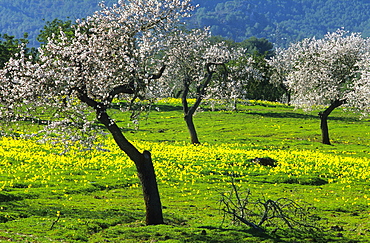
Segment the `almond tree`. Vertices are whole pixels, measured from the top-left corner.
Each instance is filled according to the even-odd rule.
[[[222,66],[230,59],[227,50],[220,45],[212,45],[209,40],[210,33],[207,29],[203,30],[199,29],[194,29],[190,31],[177,31],[173,33],[171,40],[171,48],[168,49],[167,54],[169,59],[168,64],[168,68],[162,80],[162,84],[161,95],[167,96],[177,92],[181,97],[185,122],[189,131],[192,144],[200,144],[193,120],[193,116],[204,98],[210,85],[217,66]],[[196,98],[195,104],[188,104],[188,98]],[[171,82],[173,85],[166,85]]]
[[[107,7],[101,4],[101,10],[83,20],[77,21],[75,28],[74,38],[70,39],[61,30],[61,34],[56,40],[50,39],[40,51],[39,63],[33,63],[21,52],[18,59],[12,59],[0,73],[1,111],[1,117],[16,120],[21,118],[32,119],[53,115],[47,135],[52,131],[52,135],[63,133],[71,140],[83,142],[92,142],[94,136],[85,135],[97,129],[89,114],[95,113],[96,118],[110,133],[121,150],[126,153],[135,164],[142,186],[146,208],[146,224],[163,224],[162,209],[150,151],[140,152],[131,142],[127,140],[115,121],[107,112],[115,98],[134,100],[138,97],[144,97],[148,92],[147,87],[161,77],[165,67],[162,59],[158,58],[167,46],[167,36],[171,33],[178,23],[180,18],[188,15],[193,9],[188,0],[133,0],[120,2],[112,7]],[[70,125],[75,125],[80,133],[70,129]]]
[[[275,82],[281,82],[292,92],[292,104],[307,109],[311,109],[318,106],[323,106],[327,108],[318,114],[321,120],[322,143],[326,144],[330,144],[327,120],[332,111],[341,105],[360,110],[365,114],[369,112],[370,101],[369,92],[369,58],[370,44],[369,39],[363,39],[359,33],[349,33],[343,30],[339,30],[333,33],[329,33],[322,39],[309,38],[297,43],[292,44],[288,49],[278,51],[276,55],[271,61],[276,71],[275,78]]]
[[[257,57],[250,56],[241,49],[234,53],[234,57],[231,61],[226,64],[226,69],[220,73],[221,77],[217,78],[212,86],[209,91],[207,98],[212,99],[216,99],[226,101],[227,105],[228,103],[233,111],[237,110],[237,106],[238,100],[244,100],[248,99],[251,94],[252,89],[247,86],[252,85],[263,81],[264,74],[260,69],[262,66],[257,61]]]
[[[208,29],[194,29],[190,31],[178,31],[173,34],[171,42],[171,47],[167,53],[169,59],[168,64],[169,67],[163,78],[164,82],[161,94],[167,96],[177,92],[181,97],[184,117],[190,136],[191,143],[196,144],[200,143],[194,124],[193,117],[195,113],[204,99],[213,98],[219,98],[221,93],[223,98],[227,98],[230,100],[235,96],[237,92],[242,93],[242,86],[234,79],[232,79],[226,65],[229,61],[237,58],[240,54],[239,52],[230,51],[223,42],[214,44],[209,40],[211,35]],[[192,104],[189,104],[188,99],[193,97],[196,101]],[[230,87],[234,88],[231,92],[227,91]],[[246,71],[249,67],[243,67]],[[169,87],[167,83],[173,83]]]
[[[162,79],[162,83],[161,94],[158,95],[170,96],[174,94],[181,97],[184,117],[190,136],[191,144],[200,144],[197,132],[194,124],[193,117],[203,100],[208,99],[220,99],[225,100],[236,108],[236,99],[245,97],[246,85],[251,78],[260,79],[261,75],[259,71],[253,67],[254,61],[246,56],[246,50],[242,48],[231,48],[224,42],[216,42],[212,41],[211,34],[208,28],[203,29],[194,29],[190,31],[177,31],[173,33],[171,40],[171,46],[166,53],[168,57],[168,68]],[[192,104],[189,104],[188,99],[193,97],[196,101]]]

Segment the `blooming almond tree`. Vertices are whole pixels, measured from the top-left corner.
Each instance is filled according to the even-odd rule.
[[[116,123],[108,113],[114,98],[133,100],[138,97],[144,97],[147,93],[147,87],[161,77],[164,70],[163,58],[158,58],[167,46],[167,37],[177,25],[180,18],[188,15],[193,9],[188,0],[132,0],[128,1],[120,1],[112,7],[107,7],[101,4],[102,9],[76,24],[74,38],[70,39],[62,31],[57,40],[50,39],[40,51],[39,63],[32,63],[22,52],[17,59],[12,59],[0,73],[1,111],[0,115],[5,118],[17,119],[32,119],[36,117],[45,119],[46,115],[53,115],[49,127],[54,135],[65,131],[71,140],[82,140],[87,138],[92,141],[86,134],[96,128],[90,114],[95,113],[96,118],[110,133],[121,150],[125,152],[135,164],[142,186],[146,208],[146,224],[163,224],[162,209],[151,156],[149,151],[140,152],[132,143],[128,141]],[[66,127],[76,125],[79,129],[80,135]]]
[[[333,33],[329,33],[322,39],[306,39],[300,42],[292,44],[288,49],[278,51],[275,57],[270,60],[276,71],[275,82],[282,82],[292,93],[292,104],[307,109],[319,106],[326,106],[325,110],[319,113],[321,121],[322,143],[326,144],[330,144],[327,120],[332,111],[339,106],[345,105],[350,108],[361,110],[364,114],[368,113],[370,104],[369,89],[369,58],[370,44],[369,39],[364,39],[357,33],[349,33],[343,30],[339,30]]]
[[[213,77],[220,67],[224,69],[226,63],[230,60],[231,56],[225,45],[221,44],[211,44],[209,39],[210,33],[208,29],[195,29],[190,31],[178,31],[173,34],[171,42],[171,47],[167,53],[169,59],[167,71],[163,77],[164,83],[162,95],[170,95],[177,91],[180,93],[183,107],[184,119],[190,134],[191,143],[196,144],[200,144],[193,120],[193,117],[203,99],[207,97],[213,83]],[[188,104],[188,98],[195,98],[194,104]],[[172,86],[168,86],[169,80],[172,82]]]
[[[244,99],[242,100],[248,99],[249,94],[248,89],[248,84],[255,83],[263,81],[263,73],[257,68],[258,64],[255,57],[249,56],[241,50],[234,51],[233,54],[234,58],[226,64],[226,69],[219,74],[224,76],[224,78],[222,77],[215,79],[213,85],[210,87],[207,98],[214,99],[224,100],[228,104],[232,110],[237,110],[237,104],[238,100]]]

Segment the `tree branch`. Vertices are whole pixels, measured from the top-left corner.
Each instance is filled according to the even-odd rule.
[[[167,65],[163,65],[157,74],[152,74],[150,79],[157,79],[161,78],[165,70],[166,66]]]
[[[141,166],[137,162],[142,155],[126,138],[122,133],[120,129],[114,121],[109,116],[106,111],[107,107],[102,103],[96,101],[89,97],[85,91],[78,88],[75,88],[78,94],[78,98],[89,106],[95,110],[97,119],[109,130],[117,144],[120,148],[123,151],[135,162],[136,166]]]
[[[188,112],[191,115],[193,115],[203,99],[203,97],[210,82],[215,71],[213,71],[209,68],[213,65],[226,65],[223,63],[207,63],[206,65],[207,75],[206,75],[204,83],[200,85],[197,89],[197,96],[196,101]]]
[[[112,90],[109,94],[107,99],[105,100],[109,103],[111,103],[115,96],[119,94],[133,94],[135,93],[134,88],[135,90],[133,82],[130,82],[130,83],[122,85],[120,85],[112,89]]]

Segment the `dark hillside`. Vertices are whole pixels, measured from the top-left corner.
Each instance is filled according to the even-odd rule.
[[[13,35],[17,38],[23,37],[23,33],[28,32],[31,46],[37,46],[36,38],[46,21],[51,21],[56,18],[65,20],[69,18],[73,20],[78,18],[82,18],[93,13],[95,11],[99,9],[98,3],[102,0],[21,0],[0,0],[0,34],[5,34]],[[107,0],[105,4],[111,4],[117,2],[116,0]]]
[[[266,38],[277,46],[285,46],[290,42],[313,36],[321,37],[328,32],[342,27],[353,32],[362,32],[365,37],[370,36],[370,2],[366,0],[246,0],[193,0],[194,4],[200,5],[192,17],[188,21],[191,27],[211,26],[212,34],[221,35],[239,42],[253,36]],[[58,18],[66,21],[68,17],[72,20],[85,17],[99,9],[98,4],[101,0],[0,0],[0,34],[15,35],[17,39],[23,37],[23,32],[28,32],[33,46],[38,45],[35,39],[46,22]],[[110,5],[117,2],[117,0],[105,0],[106,4]]]
[[[252,36],[260,37],[265,37],[279,46],[284,46],[293,41],[312,36],[321,37],[328,32],[334,31],[339,28],[343,27],[348,30],[354,32],[362,32],[364,36],[370,36],[370,21],[368,13],[370,12],[370,2],[366,0],[312,0],[308,1],[302,0],[244,0],[222,1],[205,1],[195,0],[194,2],[199,3],[200,7],[191,22],[193,26],[197,26],[210,25],[214,35],[221,35],[233,39],[237,41],[241,41]]]

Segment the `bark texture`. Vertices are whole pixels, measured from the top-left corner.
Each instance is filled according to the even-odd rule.
[[[207,73],[203,80],[203,82],[196,87],[196,100],[194,104],[190,107],[187,101],[188,95],[190,91],[190,85],[192,81],[191,77],[186,77],[183,81],[183,87],[184,89],[182,93],[182,102],[184,117],[190,136],[191,143],[194,144],[200,144],[200,143],[195,127],[193,120],[193,117],[196,111],[203,99],[206,93],[206,90],[210,83],[212,79],[212,75],[216,72],[211,70],[211,65],[221,65],[225,67],[225,64],[209,63],[206,66]]]
[[[112,135],[116,143],[122,151],[124,151],[135,164],[142,187],[146,209],[146,225],[156,225],[164,223],[163,218],[162,207],[153,164],[150,152],[146,151],[140,153],[135,146],[126,139],[121,130],[114,121],[109,116],[106,111],[106,106],[89,98],[87,94],[82,91],[79,95],[79,99],[95,109],[97,118],[109,131]]]
[[[112,134],[117,144],[130,158],[135,164],[142,187],[143,194],[146,208],[146,225],[156,225],[164,223],[163,218],[162,208],[159,191],[158,189],[155,172],[150,152],[145,150],[142,154],[124,137],[119,127],[110,119],[106,113],[101,115],[100,120]]]
[[[191,115],[186,115],[185,114],[184,119],[188,128],[189,133],[190,135],[190,139],[192,144],[200,144],[200,143],[195,127],[193,120],[193,116]]]
[[[322,143],[324,144],[331,145],[329,134],[328,124],[327,119],[328,121],[328,117],[334,109],[340,106],[346,102],[343,100],[336,100],[331,103],[331,105],[324,111],[319,113],[319,115],[321,122],[320,126],[322,134]]]

